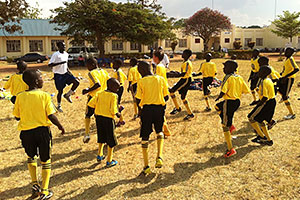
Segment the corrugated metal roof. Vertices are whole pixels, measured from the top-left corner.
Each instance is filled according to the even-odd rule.
[[[17,32],[10,34],[5,31],[1,31],[0,29],[0,36],[45,36],[61,36],[60,31],[55,30],[56,27],[60,27],[56,24],[52,23],[51,24],[49,19],[22,19],[19,24],[18,23],[14,23],[19,25],[23,28],[22,29],[23,33]]]

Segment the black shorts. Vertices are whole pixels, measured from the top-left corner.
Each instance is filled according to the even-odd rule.
[[[66,86],[67,85],[69,85],[75,80],[77,79],[69,72],[68,72],[64,74],[59,74],[55,73],[54,76],[55,85],[57,90],[59,91],[63,90]]]
[[[92,99],[92,96],[88,95],[87,106],[85,115],[87,119],[88,118],[93,117],[91,116],[95,114],[94,113],[95,109],[88,106],[89,101]]]
[[[171,93],[176,93],[174,92],[178,91],[180,95],[181,93],[181,99],[185,99],[186,96],[191,83],[192,78],[190,77],[187,79],[185,79],[181,78],[170,90]]]
[[[150,135],[153,131],[153,124],[154,126],[155,132],[158,133],[162,132],[163,128],[165,111],[165,106],[159,105],[144,105],[141,111],[141,125],[140,136],[142,139],[143,140],[149,140],[149,137]]]
[[[40,161],[45,162],[50,159],[51,150],[52,144],[52,135],[49,127],[47,127],[41,126],[43,127],[38,127],[33,129],[22,131],[21,130],[20,137],[22,145],[24,148],[26,153],[30,158],[34,159],[35,156],[40,156]]]
[[[255,72],[253,77],[255,77],[251,79],[250,88],[251,90],[255,90],[257,87],[259,78],[257,76],[257,72],[256,74]]]
[[[209,84],[210,86],[213,81],[213,77],[206,77],[204,78],[203,79],[203,89],[204,95],[208,95],[210,92],[210,90],[208,88]]]
[[[121,85],[118,91],[117,90],[118,100],[118,104],[120,104],[123,93],[124,89],[123,85],[122,87]]]
[[[12,96],[10,100],[13,104],[15,104],[16,98],[16,96]]]
[[[248,115],[248,117],[250,121],[256,121],[260,123],[261,123],[264,121],[270,122],[272,120],[275,110],[276,105],[276,101],[275,98],[269,100],[262,105],[258,106],[258,104]]]
[[[289,97],[288,96],[291,90],[292,86],[294,82],[294,78],[287,78],[285,82],[283,84],[280,79],[278,83],[279,90],[278,90],[281,95],[285,97]]]
[[[240,100],[238,99],[234,100],[225,100],[217,104],[216,105],[215,107],[218,112],[219,110],[219,115],[221,119],[223,125],[227,127],[231,127],[233,121],[233,117],[236,110],[239,108],[240,104]]]
[[[132,85],[132,90],[134,94],[136,94],[137,88],[137,83],[133,84]]]
[[[114,119],[111,118],[98,115],[95,115],[96,121],[97,131],[98,143],[106,143],[109,147],[113,148],[114,147],[118,144],[117,141],[117,139],[114,132],[115,128],[115,123]]]

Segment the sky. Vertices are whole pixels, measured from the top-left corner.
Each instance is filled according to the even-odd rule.
[[[193,15],[197,11],[205,7],[212,8],[219,11],[231,19],[232,24],[239,26],[243,26],[258,25],[262,26],[271,24],[271,21],[273,21],[275,16],[275,10],[277,15],[282,14],[284,10],[289,10],[291,12],[300,11],[300,0],[158,0],[158,3],[162,5],[162,9],[168,17],[187,18]],[[53,9],[62,6],[64,1],[70,2],[73,0],[47,0],[49,1],[41,0],[26,0],[31,6],[35,6],[36,2],[38,2],[40,8],[44,10],[42,12],[43,17],[49,17],[51,14],[50,9]],[[116,2],[127,2],[127,0],[110,0]],[[276,5],[276,10],[275,8],[275,2],[277,2]]]

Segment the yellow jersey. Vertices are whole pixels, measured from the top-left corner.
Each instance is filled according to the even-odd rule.
[[[168,95],[169,94],[167,81],[161,76],[155,75],[150,75],[144,77],[138,81],[137,86],[137,91],[136,98],[141,100],[139,106],[142,107],[145,105],[166,105],[166,103],[164,97]]]
[[[29,89],[28,85],[23,81],[22,76],[24,75],[20,74],[13,74],[5,84],[4,87],[6,90],[9,89],[12,95],[15,96],[19,93]]]
[[[129,70],[128,75],[128,81],[132,83],[130,84],[136,84],[138,80],[142,78],[142,77],[138,71],[138,67],[137,66],[133,66],[135,67],[131,67]]]
[[[163,64],[159,63],[154,69],[154,74],[161,76],[167,81],[167,75],[166,68]]]
[[[185,79],[189,79],[188,78],[192,77],[192,62],[190,60],[186,60],[188,61],[183,62],[181,66],[181,73],[185,73],[185,75],[181,78]]]
[[[268,66],[271,68],[271,74],[267,77],[273,80],[279,80],[280,76],[280,73],[275,70],[272,66]]]
[[[120,86],[124,86],[125,80],[127,80],[127,76],[125,74],[120,67],[118,70],[114,72],[112,77],[116,79],[120,82]]]
[[[263,99],[261,98],[265,97],[269,100],[275,98],[275,93],[274,84],[270,78],[266,78],[262,80],[259,84],[259,90],[258,95],[259,93],[259,99]]]
[[[229,74],[224,77],[221,87],[221,92],[225,93],[224,94],[223,98],[226,100],[233,100],[240,99],[242,94],[251,92],[249,88],[241,76],[234,74]]]
[[[100,85],[100,87],[88,93],[89,95],[93,97],[98,91],[102,91],[106,89],[107,85],[106,83],[109,78],[108,74],[105,70],[97,68],[92,70],[88,73],[88,76],[90,84],[90,88],[94,86],[97,83],[101,84]]]
[[[259,57],[258,57],[255,59],[251,58],[251,70],[255,73],[257,73],[259,71],[260,67],[258,61]]]
[[[115,116],[118,112],[118,108],[117,103],[118,95],[110,91],[106,90],[104,91],[97,92],[95,96],[89,101],[88,106],[94,108],[95,108],[95,115],[99,115],[110,118],[114,119]]]
[[[299,68],[295,61],[293,57],[289,57],[291,58],[287,58],[284,63],[284,67],[283,71],[282,76],[283,77],[292,72],[293,71],[295,70],[293,69],[299,69]],[[295,78],[296,76],[296,74],[291,75],[293,76],[286,77],[289,78]]]
[[[21,119],[20,120],[18,126],[18,130],[28,130],[36,128],[42,126],[49,126],[52,124],[50,120],[49,121],[48,116],[55,113],[56,111],[55,107],[52,102],[51,100],[51,96],[49,94],[38,89],[35,90],[25,91],[24,91],[20,93],[17,95],[15,104],[13,112],[14,116]]]
[[[215,77],[217,72],[216,65],[214,62],[204,62],[206,63],[202,63],[200,67],[199,72],[201,72],[204,78],[211,77],[215,78],[213,77]]]

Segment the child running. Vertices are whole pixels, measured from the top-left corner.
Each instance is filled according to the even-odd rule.
[[[23,73],[27,68],[27,64],[23,61],[22,60],[18,62],[17,65],[18,72],[15,74],[13,74],[5,84],[4,87],[5,90],[9,89],[11,93],[12,97],[11,98],[11,102],[14,104],[16,100],[16,95],[19,93],[24,91],[28,89],[28,85],[23,81],[22,77]]]
[[[234,114],[240,105],[240,99],[242,94],[249,93],[250,91],[248,87],[245,82],[241,76],[235,74],[236,68],[237,70],[238,64],[234,61],[230,60],[225,62],[223,70],[225,74],[225,76],[222,83],[220,95],[217,97],[216,101],[223,97],[224,101],[217,103],[215,107],[219,114],[221,121],[225,138],[227,145],[227,150],[224,156],[227,158],[237,153],[233,147],[231,138],[230,129],[232,125],[233,119]]]
[[[181,67],[181,72],[179,76],[182,77],[169,91],[175,107],[171,113],[169,113],[173,115],[178,113],[181,112],[181,108],[180,108],[175,95],[175,92],[178,91],[181,96],[181,99],[187,110],[188,114],[184,119],[184,120],[188,120],[192,118],[194,118],[194,116],[186,98],[187,93],[191,82],[192,80],[192,64],[190,60],[188,59],[192,56],[192,51],[188,49],[187,49],[183,51],[182,57],[184,60]]]
[[[117,92],[121,84],[114,78],[110,78],[107,82],[107,90],[98,92],[96,94],[90,101],[87,105],[95,110],[95,114],[97,130],[98,142],[99,146],[98,150],[97,161],[100,162],[105,159],[103,152],[104,145],[107,144],[107,148],[108,152],[106,166],[108,167],[115,166],[118,162],[112,159],[113,157],[113,149],[117,144],[117,140],[114,132],[115,128],[115,119],[114,121],[115,116],[120,117],[120,115],[117,102],[118,98]]]
[[[253,96],[253,101],[254,102],[250,103],[250,106],[256,105],[254,104],[258,103],[258,102],[256,98],[256,94],[255,94],[257,90],[258,77],[257,74],[259,70],[259,63],[258,65],[259,53],[260,53],[258,49],[254,49],[252,53],[251,64],[251,73],[249,77],[248,82],[251,81],[250,87],[252,96]]]
[[[168,99],[168,88],[166,80],[162,77],[157,75],[153,75],[151,71],[151,67],[149,63],[142,61],[138,63],[138,70],[143,78],[138,81],[136,98],[140,109],[141,123],[140,136],[142,139],[142,147],[144,163],[144,168],[142,172],[145,176],[151,173],[148,160],[148,153],[149,137],[153,130],[152,127],[154,126],[155,131],[157,135],[157,154],[155,168],[161,168],[163,164],[162,156],[164,136],[163,131],[162,133],[163,127],[166,103]]]
[[[23,80],[29,87],[29,89],[18,94],[17,96],[13,113],[15,117],[19,120],[18,128],[21,132],[20,137],[23,146],[28,157],[27,164],[32,181],[32,199],[39,196],[39,200],[49,199],[53,196],[53,192],[48,189],[51,170],[51,157],[52,137],[50,127],[52,123],[57,126],[60,131],[61,129],[61,134],[64,134],[64,129],[54,114],[56,110],[51,100],[51,96],[47,93],[40,90],[43,85],[43,81],[41,73],[37,70],[28,70],[23,73]],[[38,181],[37,166],[37,161],[36,156],[39,156],[42,164],[42,185],[40,186]]]

